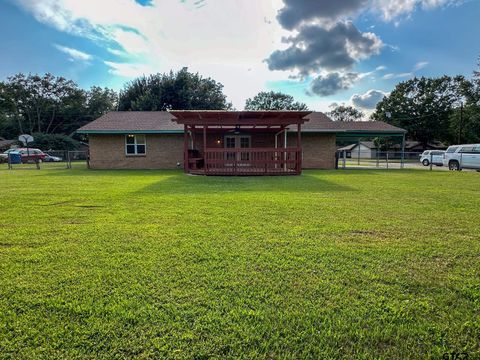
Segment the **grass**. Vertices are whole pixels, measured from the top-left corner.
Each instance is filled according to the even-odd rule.
[[[45,168],[41,170],[0,170],[0,358],[8,358],[278,358],[441,358],[445,352],[467,352],[471,359],[480,356],[480,174],[414,171],[306,171],[301,177],[191,177],[176,171],[91,171],[80,169]]]

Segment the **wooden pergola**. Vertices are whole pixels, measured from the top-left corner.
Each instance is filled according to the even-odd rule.
[[[169,112],[175,117],[174,121],[184,125],[184,169],[186,173],[208,175],[297,175],[301,173],[302,166],[301,125],[306,121],[305,117],[311,113],[307,111],[196,111],[177,110]],[[288,145],[288,138],[287,133],[290,126],[296,126],[296,143],[293,147]]]

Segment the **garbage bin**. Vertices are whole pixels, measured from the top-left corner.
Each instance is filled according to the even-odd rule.
[[[22,163],[21,154],[18,152],[13,152],[13,151],[8,154],[9,158],[9,163],[12,164],[20,164]]]

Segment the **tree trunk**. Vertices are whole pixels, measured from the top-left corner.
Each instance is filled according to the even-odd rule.
[[[23,132],[22,117],[20,115],[18,107],[16,103],[14,103],[15,111],[15,118],[18,124],[18,127],[21,134],[23,134]]]
[[[36,108],[37,126],[38,132],[42,133],[41,128],[41,120],[40,111],[37,103],[35,107]]]
[[[52,114],[52,116],[48,125],[45,132],[46,133],[48,134],[51,126],[53,123],[56,113],[56,108],[54,108]]]
[[[31,116],[29,111],[26,112],[29,123],[29,130],[30,134],[33,133],[33,128]]]

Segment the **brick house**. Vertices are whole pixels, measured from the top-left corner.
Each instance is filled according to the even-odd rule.
[[[298,174],[304,169],[333,169],[335,165],[336,141],[337,137],[370,136],[395,136],[404,138],[405,130],[380,122],[335,122],[320,112],[290,111],[171,111],[169,112],[111,112],[80,128],[76,133],[88,135],[90,147],[90,168],[95,169],[173,169],[181,167],[188,173],[212,175],[275,175]]]

